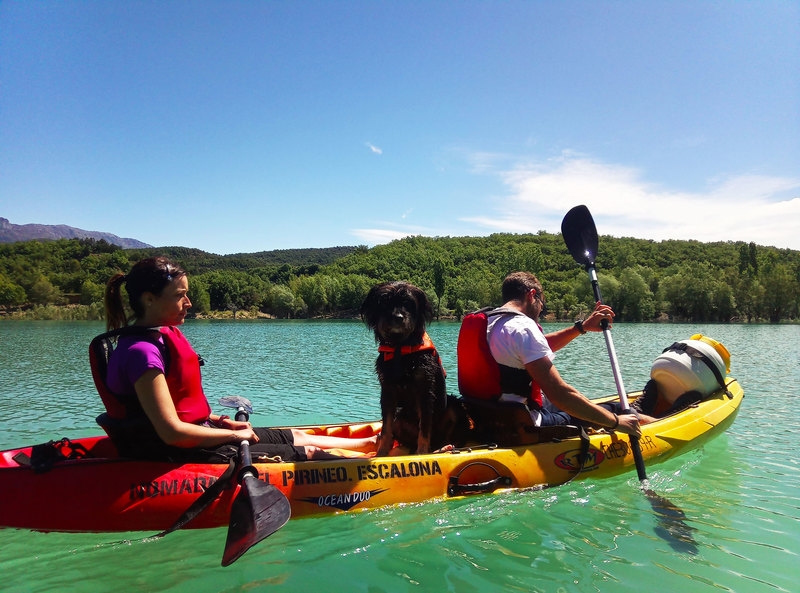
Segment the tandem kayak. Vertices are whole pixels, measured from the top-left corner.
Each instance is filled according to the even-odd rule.
[[[636,464],[627,435],[602,430],[588,433],[589,443],[578,436],[552,436],[537,443],[520,446],[501,446],[485,443],[441,453],[382,457],[360,457],[298,462],[255,463],[258,479],[277,488],[290,501],[292,517],[360,511],[384,506],[470,496],[474,494],[556,486],[574,479],[605,478],[629,472]],[[0,527],[45,531],[90,532],[157,531],[169,529],[191,504],[229,469],[227,465],[140,461],[120,458],[107,436],[61,440],[60,446],[80,453],[75,459],[58,459],[44,469],[31,467],[32,446],[0,452]],[[695,449],[725,431],[733,423],[745,394],[737,381],[727,376],[725,386],[688,408],[642,427],[641,452],[648,466]],[[229,525],[232,505],[242,487],[232,481],[186,528],[209,528]],[[308,432],[345,437],[368,437],[380,432],[381,422],[369,422],[302,428]],[[640,394],[630,394],[631,402]]]

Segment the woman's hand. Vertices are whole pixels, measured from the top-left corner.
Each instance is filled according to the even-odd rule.
[[[253,430],[251,423],[247,421],[237,421],[225,416],[220,416],[215,419],[211,417],[211,421],[219,428],[232,430],[234,439],[238,442],[245,440],[247,440],[252,443],[256,443],[259,439]]]
[[[239,443],[246,439],[250,443],[257,443],[259,440],[257,435],[249,425],[249,423],[237,423],[240,424],[248,424],[247,428],[240,429],[234,430],[233,435],[234,439]]]
[[[223,428],[233,430],[242,430],[247,429],[252,427],[250,423],[246,421],[237,421],[226,416],[220,416],[215,419],[211,418],[212,423],[219,428]]]

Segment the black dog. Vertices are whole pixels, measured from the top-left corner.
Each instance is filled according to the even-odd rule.
[[[433,308],[424,291],[407,282],[389,282],[376,285],[370,290],[361,307],[361,317],[374,334],[379,346],[379,355],[376,362],[376,371],[381,387],[382,435],[378,452],[379,456],[388,455],[395,439],[413,452],[423,454],[449,443],[468,422],[461,401],[446,394],[445,375],[439,356],[425,330],[433,315]]]

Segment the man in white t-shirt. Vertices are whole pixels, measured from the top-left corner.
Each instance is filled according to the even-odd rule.
[[[614,315],[611,308],[599,303],[587,318],[561,330],[545,335],[537,322],[545,307],[545,300],[540,282],[532,273],[516,272],[506,277],[502,286],[503,309],[507,314],[490,315],[487,331],[487,337],[492,355],[501,367],[502,401],[525,402],[528,406],[535,425],[542,426],[574,423],[573,418],[594,425],[629,434],[640,436],[639,418],[633,413],[620,414],[618,405],[605,407],[593,403],[575,388],[564,381],[553,364],[554,353],[576,337],[585,333],[602,331],[602,321],[607,320],[610,324]]]

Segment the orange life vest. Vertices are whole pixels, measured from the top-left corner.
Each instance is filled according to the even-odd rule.
[[[396,347],[383,344],[379,345],[378,351],[383,354],[384,361],[389,361],[393,359],[395,355],[401,356],[423,351],[430,350],[438,361],[443,374],[446,376],[446,372],[441,361],[441,359],[429,335],[425,332],[423,336],[421,344],[413,345],[407,345]]]

